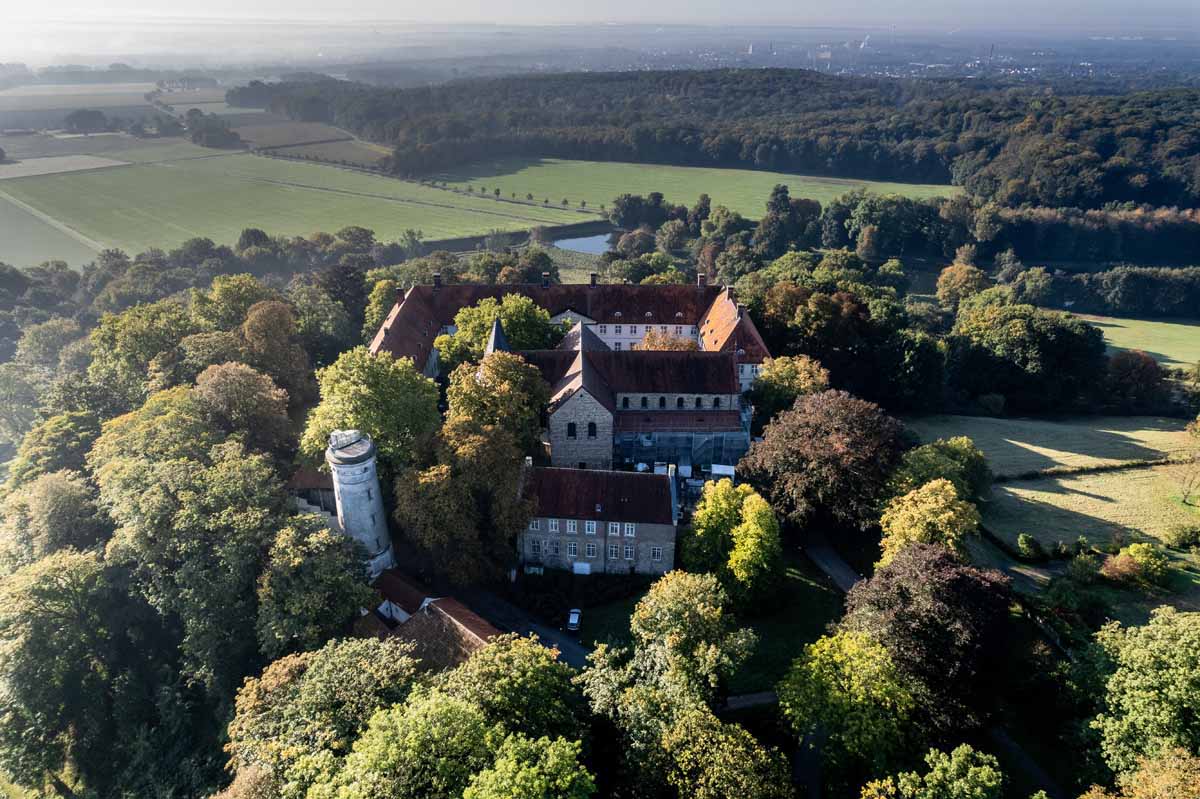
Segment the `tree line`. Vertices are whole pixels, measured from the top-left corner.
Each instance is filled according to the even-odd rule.
[[[1054,92],[1052,87],[1011,88],[964,81],[920,81],[839,77],[803,70],[729,70],[564,74],[458,81],[438,86],[406,89],[378,88],[342,81],[254,84],[229,90],[231,104],[269,108],[297,119],[329,122],[395,149],[389,166],[400,175],[422,176],[481,158],[528,156],[752,168],[867,179],[956,184],[1002,205],[1097,208],[1116,201],[1194,207],[1200,192],[1196,168],[1200,145],[1192,133],[1191,113],[1200,97],[1200,89],[1167,89],[1112,96]]]

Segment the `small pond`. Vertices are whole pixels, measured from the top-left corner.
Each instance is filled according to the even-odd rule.
[[[601,255],[609,249],[610,234],[600,234],[586,237],[561,239],[553,242],[554,246],[562,249],[594,255]]]

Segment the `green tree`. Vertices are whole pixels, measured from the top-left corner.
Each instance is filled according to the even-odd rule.
[[[1139,758],[1136,770],[1122,774],[1119,778],[1118,792],[1113,793],[1094,785],[1081,799],[1173,799],[1177,797],[1200,796],[1200,757],[1182,748],[1166,749],[1158,756]]]
[[[783,713],[798,737],[824,732],[823,759],[835,774],[849,776],[864,769],[878,774],[899,762],[909,746],[910,722],[914,700],[906,678],[896,666],[889,652],[865,633],[842,631],[807,645],[777,688]]]
[[[356,332],[350,316],[341,305],[334,300],[322,289],[310,281],[297,278],[290,283],[287,290],[287,298],[295,310],[297,333],[304,348],[318,368],[331,363],[340,353],[356,344]]]
[[[369,344],[374,338],[398,300],[398,295],[401,285],[396,279],[378,279],[373,285],[368,297],[361,334],[363,342]]]
[[[287,459],[295,450],[294,437],[287,411],[288,402],[287,392],[277,387],[270,378],[242,363],[226,363],[207,367],[197,378],[194,394],[206,407],[215,422],[222,430],[239,435],[249,448]]]
[[[944,479],[936,479],[889,502],[880,520],[880,525],[883,531],[882,556],[877,566],[885,566],[893,560],[900,550],[915,543],[932,543],[941,544],[962,555],[967,537],[978,532],[980,524],[979,512],[973,504],[961,499],[953,483]]]
[[[755,417],[768,421],[784,410],[790,409],[799,397],[824,392],[829,386],[829,373],[817,361],[807,356],[783,356],[767,359],[753,383],[748,398],[755,407]]]
[[[44,382],[38,376],[22,365],[14,362],[0,364],[0,441],[14,446],[19,444],[24,436],[35,423],[39,398]]]
[[[32,563],[58,550],[68,548],[83,550],[96,545],[107,537],[108,529],[105,518],[98,510],[92,490],[79,472],[60,471],[41,475],[8,494],[4,499],[0,524],[0,571]]]
[[[744,484],[736,486],[728,479],[705,483],[702,497],[693,516],[691,534],[685,541],[685,557],[692,571],[710,571],[716,574],[729,593],[740,601],[745,601],[762,592],[779,567],[782,554],[778,521],[768,503],[749,486]]]
[[[754,490],[747,484],[735,485],[730,479],[707,481],[703,487],[701,498],[694,511],[689,535],[685,540],[684,554],[689,569],[696,572],[714,572],[723,566],[733,545],[732,531],[741,522],[743,503]]]
[[[467,702],[436,691],[412,697],[405,703],[377,713],[355,745],[342,770],[332,782],[315,786],[308,794],[309,799],[388,799],[401,796],[421,797],[425,799],[459,799],[475,774],[484,770],[493,762],[489,731],[482,712]]]
[[[1106,763],[1119,775],[1137,770],[1139,758],[1158,756],[1173,748],[1181,747],[1191,752],[1200,751],[1200,729],[1194,721],[1200,714],[1200,613],[1183,613],[1169,607],[1159,607],[1145,626],[1124,628],[1114,621],[1102,629],[1096,638],[1116,666],[1105,687],[1104,708],[1091,725],[1101,736],[1101,750]]]
[[[727,566],[733,581],[730,587],[731,593],[745,600],[763,594],[773,575],[777,574],[781,565],[782,553],[779,522],[769,504],[759,494],[751,494],[746,500],[742,509],[742,522],[732,531],[733,547],[730,553]]]
[[[910,449],[904,453],[899,464],[888,481],[885,496],[890,499],[900,496],[938,479],[945,479],[952,483],[961,499],[970,500],[985,496],[992,481],[992,475],[984,456],[971,439],[963,436],[942,439]]]
[[[510,634],[491,639],[487,645],[473,653],[465,662],[445,674],[440,688],[448,694],[467,701],[482,711],[488,724],[502,724],[510,733],[520,733],[531,738],[580,740],[587,734],[582,698],[572,681],[575,672],[570,666],[558,660],[559,650],[543,646],[534,635],[528,638]]]
[[[725,799],[730,796],[745,799],[788,799],[793,796],[786,759],[773,749],[765,748],[745,729],[735,724],[723,723],[705,707],[688,709],[680,713],[664,734],[661,744],[670,763],[667,779],[680,795],[702,799]]]
[[[394,359],[385,352],[373,357],[365,347],[357,347],[344,353],[332,364],[317,372],[321,401],[309,415],[301,441],[301,452],[313,459],[320,459],[327,446],[329,434],[338,429],[358,429],[370,435],[378,449],[380,459],[392,472],[414,461],[414,453],[420,442],[433,434],[439,421],[437,386],[417,370],[410,359]]]
[[[271,377],[277,385],[287,391],[293,408],[306,407],[313,392],[310,360],[301,343],[294,310],[289,304],[274,299],[254,304],[249,310],[240,331],[246,363]]]
[[[512,350],[551,349],[564,335],[564,328],[551,322],[549,313],[527,297],[517,294],[507,294],[499,301],[493,298],[485,298],[475,305],[460,309],[455,315],[454,324],[456,331],[453,335],[438,336],[434,343],[445,371],[450,371],[465,361],[477,361],[483,356],[486,343],[494,321],[499,318]]]
[[[91,334],[93,357],[88,373],[94,383],[105,387],[124,407],[134,407],[144,399],[151,361],[162,353],[175,349],[184,337],[197,331],[187,310],[179,303],[169,299],[137,306],[118,314],[104,314]]]
[[[64,470],[82,471],[87,453],[100,433],[100,423],[95,414],[90,412],[78,411],[53,415],[34,425],[22,439],[15,457],[9,466],[7,488],[12,489],[47,473]]]
[[[593,777],[580,762],[580,743],[558,738],[553,740],[543,737],[535,740],[521,735],[510,735],[501,744],[491,766],[473,776],[463,795],[463,799],[586,799],[595,793],[596,788]]]
[[[991,284],[985,272],[977,267],[961,263],[957,263],[943,269],[937,280],[936,293],[939,304],[950,310],[957,310],[961,301],[986,289]]]
[[[944,799],[960,797],[974,799],[1003,799],[1005,778],[995,757],[975,750],[963,743],[948,754],[933,748],[924,758],[929,770],[923,775],[916,772],[907,772],[870,783],[863,788],[860,799]]]
[[[541,372],[518,355],[510,352],[494,352],[484,357],[478,364],[464,363],[451,373],[447,391],[448,415],[464,417],[481,424],[498,426],[509,432],[525,454],[532,454],[540,448],[541,418],[550,399],[550,388],[542,377]]]
[[[83,334],[82,327],[74,320],[59,317],[25,327],[17,344],[15,360],[27,366],[51,372],[57,368],[63,349],[80,338]]]
[[[304,799],[310,785],[331,779],[374,714],[405,701],[417,678],[420,664],[412,655],[412,645],[397,638],[375,639],[350,638],[331,641],[318,650],[289,655],[273,662],[259,676],[247,678],[237,694],[235,710],[228,729],[229,770],[242,773],[259,768],[275,776],[283,799]]]
[[[257,630],[260,649],[266,657],[277,657],[289,651],[312,649],[327,640],[357,615],[362,608],[373,606],[377,594],[369,587],[363,564],[363,554],[350,538],[332,530],[320,517],[310,514],[295,516],[277,532],[268,554],[265,567],[258,579],[258,603]]]
[[[190,298],[190,312],[195,328],[201,331],[226,331],[235,329],[243,324],[251,307],[259,302],[282,299],[276,290],[266,286],[249,273],[216,276],[208,289],[193,289]]]

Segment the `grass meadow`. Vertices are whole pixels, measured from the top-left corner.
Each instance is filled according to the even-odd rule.
[[[750,218],[759,218],[772,189],[777,184],[788,185],[791,196],[815,199],[825,203],[854,189],[863,188],[880,194],[895,193],[916,197],[948,196],[960,190],[951,186],[890,183],[806,176],[766,171],[551,159],[509,158],[495,161],[470,164],[434,177],[457,188],[500,189],[502,196],[533,194],[539,202],[546,197],[555,205],[565,198],[576,208],[582,199],[590,207],[608,206],[618,194],[661,191],[671,203],[693,204],[701,193],[709,193],[714,205],[722,204]]]
[[[95,251],[73,237],[31,214],[6,199],[3,193],[5,182],[0,182],[0,262],[19,267],[35,265],[45,260],[54,259],[65,261],[72,266],[77,267],[93,259]]]
[[[1110,350],[1140,350],[1148,353],[1165,366],[1177,367],[1190,367],[1200,362],[1200,322],[1193,320],[1147,320],[1086,315],[1080,317],[1102,329]]]
[[[326,161],[345,162],[366,167],[376,167],[380,160],[389,154],[388,148],[358,140],[349,139],[340,141],[275,148],[276,153],[290,157],[307,157]]]
[[[3,180],[3,191],[89,239],[134,253],[153,247],[171,247],[188,238],[202,236],[221,242],[233,241],[243,228],[253,226],[278,234],[302,235],[354,225],[371,228],[383,239],[398,237],[407,228],[419,229],[429,239],[477,235],[496,229],[520,230],[535,226],[577,222],[587,218],[577,212],[476,198],[383,177],[318,165],[265,158],[243,153],[193,158],[190,144],[178,151],[179,160],[156,160],[165,153],[144,152],[153,162],[101,170]],[[23,244],[0,238],[0,259],[19,266],[62,255],[56,241],[35,239]],[[207,156],[215,151],[195,148]]]

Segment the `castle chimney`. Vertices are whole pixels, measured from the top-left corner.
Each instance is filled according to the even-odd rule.
[[[702,288],[706,287],[707,281],[707,277],[706,273],[702,272],[698,272],[697,277],[697,287]]]
[[[589,276],[590,278],[590,286],[595,287],[598,283],[598,274],[595,272],[591,272]]]
[[[432,276],[433,278],[433,288],[435,291],[440,289],[442,285],[442,276],[440,272],[434,272]]]
[[[730,302],[736,303],[736,294],[735,289],[731,286],[727,286],[725,290],[728,298]]]
[[[549,287],[550,283],[550,272],[544,271],[542,274],[542,280],[541,285],[544,289]]]
[[[745,317],[747,307],[745,303],[737,303],[737,314],[739,319]]]

